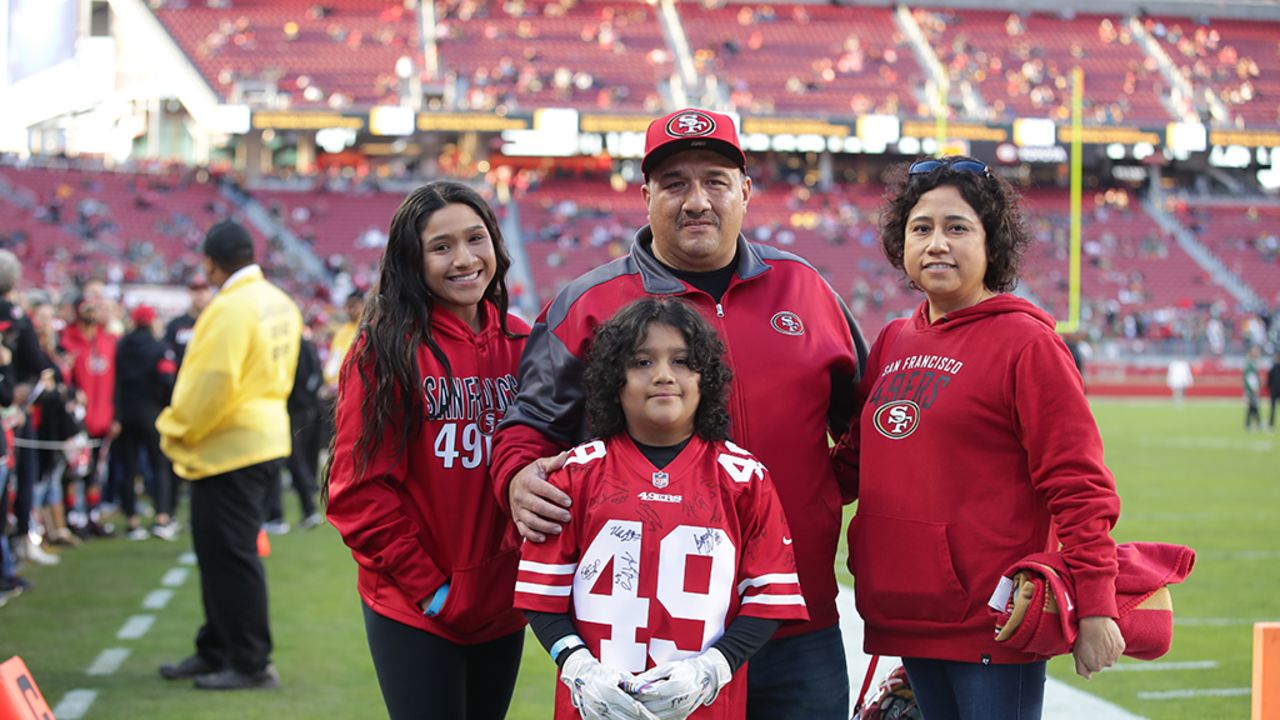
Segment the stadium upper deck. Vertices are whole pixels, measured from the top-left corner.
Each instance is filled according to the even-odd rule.
[[[552,106],[634,113],[683,104],[723,104],[754,115],[789,117],[856,117],[870,112],[912,118],[932,115],[929,87],[951,85],[949,106],[958,119],[1007,122],[1017,117],[1068,119],[1071,67],[1079,65],[1086,74],[1086,123],[1160,126],[1200,110],[1209,119],[1216,98],[1229,110],[1213,121],[1228,127],[1280,127],[1280,23],[1164,17],[1132,22],[1134,14],[1012,13],[1007,10],[858,7],[843,4],[679,2],[670,13],[641,0],[444,0],[416,10],[401,2],[225,0],[216,4],[160,2],[154,13],[207,83],[224,100],[281,108],[341,109],[401,104],[417,79],[427,90],[431,109],[511,112]],[[1193,97],[1190,104],[1173,100],[1174,72],[1186,77]],[[1162,69],[1157,46],[1173,59],[1172,69]]]

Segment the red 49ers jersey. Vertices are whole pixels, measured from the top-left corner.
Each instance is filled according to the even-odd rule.
[[[695,656],[709,648],[738,614],[778,620],[808,620],[795,566],[790,531],[765,467],[747,452],[729,442],[707,442],[695,437],[665,469],[657,470],[625,434],[578,446],[550,481],[571,496],[573,517],[561,533],[540,544],[524,542],[515,591],[515,607],[542,612],[569,613],[588,648],[603,664],[636,674],[659,663]],[[699,709],[691,718],[745,718],[745,681],[742,668],[712,706]],[[577,718],[565,687],[557,684],[556,718]]]

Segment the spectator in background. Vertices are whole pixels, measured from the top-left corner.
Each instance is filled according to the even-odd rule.
[[[311,340],[311,329],[304,324],[293,388],[287,400],[292,441],[292,449],[287,465],[292,487],[299,497],[302,515],[299,527],[305,530],[320,524],[324,520],[316,510],[316,489],[315,474],[317,465],[321,432],[319,391],[323,385],[323,374],[317,351]],[[284,517],[281,483],[275,483],[268,495],[266,531],[273,534],[285,534],[291,529]]]
[[[1261,386],[1261,379],[1258,368],[1257,361],[1261,354],[1260,348],[1255,345],[1248,350],[1243,371],[1243,387],[1246,406],[1245,428],[1247,432],[1256,429],[1260,431],[1263,429],[1260,412]]]
[[[347,353],[356,335],[359,322],[364,309],[364,298],[361,290],[353,290],[347,297],[344,304],[347,320],[335,330],[330,346],[329,354],[324,369],[324,377],[326,386],[332,389],[336,388],[340,369]]]
[[[1171,391],[1176,406],[1182,404],[1185,391],[1195,383],[1190,363],[1183,359],[1177,358],[1170,362],[1166,377],[1166,382]]]
[[[1267,384],[1270,398],[1269,429],[1274,432],[1276,428],[1276,412],[1277,404],[1280,404],[1280,350],[1277,350],[1274,356],[1270,367],[1267,374]]]
[[[12,418],[15,439],[32,440],[36,438],[35,423],[28,410],[40,389],[41,362],[38,338],[30,321],[20,305],[13,301],[14,291],[21,276],[22,269],[17,257],[7,250],[0,250],[0,335],[11,356],[7,376],[13,391],[12,403],[20,413]],[[12,468],[15,474],[11,482],[15,491],[13,512],[15,517],[13,557],[45,565],[57,564],[59,557],[45,551],[38,536],[35,540],[30,535],[35,487],[39,479],[39,458],[34,448],[16,448],[11,448],[16,461]],[[4,526],[7,515],[8,493],[0,501],[0,526]]]
[[[168,465],[161,452],[155,423],[161,411],[168,403],[177,369],[173,351],[157,338],[155,332],[156,311],[150,305],[140,304],[133,309],[130,317],[135,328],[121,339],[116,348],[115,405],[117,436],[114,444],[122,459],[123,468],[120,499],[127,526],[127,538],[141,541],[153,535],[165,540],[174,540],[178,527],[170,520],[174,509]],[[149,489],[155,509],[151,533],[141,526],[137,509],[135,483],[140,453],[145,453],[152,472],[152,483]]]
[[[160,674],[167,679],[194,679],[195,688],[214,690],[278,688],[280,679],[270,659],[272,644],[269,624],[265,573],[257,551],[257,537],[263,522],[268,487],[280,480],[280,461],[291,453],[286,402],[293,383],[301,334],[301,315],[291,298],[266,280],[254,259],[254,244],[247,230],[231,220],[211,227],[203,243],[205,278],[222,290],[199,317],[169,405],[156,421],[162,447],[178,475],[191,481],[191,531],[200,574],[205,620],[195,639],[196,652],[180,662],[161,666]]]
[[[9,250],[0,250],[0,406],[17,405],[18,413],[9,415],[5,422],[13,424],[16,437],[30,438],[34,436],[32,425],[27,422],[22,409],[26,407],[30,393],[40,374],[38,341],[30,322],[20,306],[13,301],[14,290],[21,278],[22,269],[18,258]],[[9,475],[10,464],[7,460],[0,464],[0,592],[8,597],[26,587],[28,582],[14,574],[13,562],[5,526],[7,522],[9,495],[4,478]],[[5,455],[14,452],[14,448],[9,447]],[[18,538],[18,542],[27,542],[24,536]],[[4,402],[7,393],[9,402]]]
[[[174,352],[176,364],[180,367],[188,345],[193,334],[193,329],[200,314],[208,304],[212,297],[212,291],[206,279],[198,276],[191,280],[188,286],[190,301],[189,311],[170,320],[166,328],[164,339],[169,348]]]
[[[39,474],[32,503],[44,526],[46,541],[51,544],[78,545],[81,541],[67,527],[64,498],[64,480],[68,475],[79,476],[87,466],[88,449],[82,442],[78,446],[82,453],[71,454],[68,447],[57,448],[57,443],[64,443],[78,436],[83,439],[81,426],[76,417],[78,407],[67,383],[69,367],[59,341],[53,306],[49,301],[35,301],[30,306],[31,321],[39,343],[41,375],[39,396],[32,399],[29,411],[37,440],[54,445],[36,450]]]
[[[66,349],[71,366],[69,381],[85,411],[83,423],[91,444],[91,456],[88,470],[83,482],[83,493],[77,505],[79,512],[73,525],[83,525],[94,535],[108,536],[114,533],[112,526],[101,518],[98,507],[101,499],[99,479],[104,469],[108,442],[113,438],[115,356],[117,337],[107,331],[103,314],[105,300],[99,289],[95,290],[86,283],[82,293],[74,302],[75,322],[64,329],[61,345]]]
[[[316,477],[324,426],[320,416],[321,412],[320,392],[324,383],[322,366],[309,327],[304,327],[294,385],[288,400],[293,447],[288,466],[294,491],[298,494],[302,512],[301,528],[305,530],[324,522],[317,510],[314,498],[317,492]]]

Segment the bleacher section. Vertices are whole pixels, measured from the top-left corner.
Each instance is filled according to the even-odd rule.
[[[1280,122],[1280,47],[1275,24],[1228,20],[1213,20],[1206,23],[1185,18],[1145,18],[1144,25],[1150,34],[1158,40],[1189,81],[1201,92],[1207,90],[1215,94],[1228,108],[1230,124],[1239,127],[1276,127]]]
[[[323,260],[335,254],[361,265],[375,265],[381,256],[391,218],[406,194],[399,192],[351,191],[333,192],[322,190],[293,191],[275,190],[255,190],[252,194],[281,224],[287,226],[302,240],[310,245],[313,252]]]
[[[697,2],[684,2],[678,6],[699,73],[717,76],[734,105],[743,113],[849,117],[869,113],[919,115],[925,101],[912,90],[924,86],[924,75],[910,47],[894,23],[892,9],[868,7],[853,8],[812,4],[764,6],[729,4],[710,9]]]
[[[1014,15],[1004,11],[915,9],[914,15],[954,83],[973,79],[992,116],[988,120],[1007,121],[1017,117],[1050,118],[1060,122],[1070,119],[1071,92],[1070,77],[1073,66],[1081,66],[1085,76],[1085,111],[1089,122],[1101,124],[1144,123],[1165,124],[1173,119],[1159,98],[1167,92],[1156,66],[1132,40],[1122,16],[1077,15],[1070,20],[1042,13]]]
[[[333,109],[380,104],[398,104],[398,82],[394,67],[401,56],[421,57],[417,16],[395,0],[325,0],[322,4],[306,0],[236,0],[229,9],[208,8],[204,2],[161,5],[154,13],[218,95],[230,99],[235,83],[242,83],[246,91],[272,87],[285,107],[325,107]]]
[[[232,213],[233,208],[210,182],[199,182],[194,172],[147,174],[3,167],[0,171],[12,197],[0,197],[0,209],[5,219],[3,230],[12,237],[16,229],[27,238],[26,261],[38,268],[50,263],[72,273],[86,272],[106,262],[120,267],[128,281],[182,282],[188,269],[199,267],[199,244],[209,226]],[[260,253],[264,244],[258,237]]]
[[[552,0],[530,0],[520,3],[463,1],[438,4],[438,46],[443,70],[458,76],[461,107],[473,110],[514,109],[531,110],[542,107],[565,107],[600,110],[651,111],[660,108],[660,87],[672,73],[672,62],[652,6],[639,0],[563,2]]]
[[[1179,220],[1199,235],[1199,240],[1223,262],[1227,268],[1243,279],[1267,303],[1275,303],[1280,297],[1280,207],[1248,204],[1233,204],[1194,207],[1179,213]]]

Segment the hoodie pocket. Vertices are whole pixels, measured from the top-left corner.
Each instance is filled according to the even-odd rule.
[[[450,589],[444,605],[434,620],[458,635],[469,635],[480,631],[491,623],[508,621],[513,613],[513,598],[518,562],[518,550],[512,550],[490,558],[480,565],[454,571],[450,579]]]
[[[858,612],[868,621],[877,624],[889,624],[895,621],[925,621],[935,623],[960,622],[965,616],[969,602],[967,594],[956,573],[947,536],[947,525],[859,513],[854,518],[855,528],[851,552]]]

